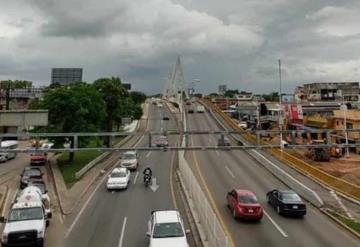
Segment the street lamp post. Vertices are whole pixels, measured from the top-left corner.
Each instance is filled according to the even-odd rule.
[[[279,68],[279,109],[279,121],[280,139],[280,148],[282,152],[283,150],[283,143],[282,139],[283,139],[282,129],[283,125],[282,112],[282,98],[281,100],[282,92],[282,86],[281,69],[281,61],[279,58],[278,62]]]
[[[341,108],[343,113],[344,123],[344,132],[346,148],[346,157],[349,157],[349,152],[348,141],[347,124],[347,115],[346,117],[347,111],[347,107],[345,103],[344,102],[344,97],[343,99],[343,105],[342,103]]]

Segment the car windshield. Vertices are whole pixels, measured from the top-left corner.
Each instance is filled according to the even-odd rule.
[[[239,198],[239,202],[243,204],[254,204],[258,203],[257,199],[255,195],[240,195]]]
[[[123,159],[135,159],[136,158],[135,154],[124,154],[123,157]]]
[[[126,177],[126,172],[122,171],[118,172],[115,172],[111,173],[111,177],[113,178]]]
[[[11,210],[8,221],[11,222],[17,221],[32,220],[39,220],[43,218],[43,213],[41,207],[36,207],[32,208],[27,208],[15,209]]]
[[[30,170],[25,170],[24,173],[25,176],[40,176],[41,174],[42,173],[38,170],[32,169],[28,169]]]
[[[179,237],[183,237],[184,235],[184,233],[180,223],[179,222],[176,222],[172,223],[159,223],[155,224],[153,235],[153,238],[162,238]]]
[[[297,194],[293,193],[283,193],[282,196],[282,200],[286,202],[301,202],[301,199]]]

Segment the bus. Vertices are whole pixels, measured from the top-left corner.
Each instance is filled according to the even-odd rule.
[[[7,150],[7,149],[9,150],[16,149],[18,146],[18,141],[10,140],[6,141],[2,141],[1,144],[1,149],[4,150],[4,149]],[[17,153],[15,152],[0,152],[0,162],[4,162],[10,159],[12,159],[16,157]]]

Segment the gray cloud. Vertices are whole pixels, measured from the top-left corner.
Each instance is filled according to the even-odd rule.
[[[115,75],[134,84],[136,88],[151,92],[161,91],[164,81],[178,54],[182,55],[186,80],[200,79],[197,88],[207,92],[215,90],[218,84],[226,83],[231,87],[262,92],[275,90],[278,84],[277,59],[282,59],[285,90],[291,91],[298,83],[325,80],[359,80],[360,45],[360,35],[358,30],[360,3],[355,0],[338,1],[334,0],[300,1],[282,0],[223,0],[193,0],[107,0],[103,1],[91,0],[6,0],[2,4],[3,14],[0,18],[0,79],[8,78],[33,80],[39,84],[49,83],[50,68],[56,66],[83,67],[85,80],[91,81],[99,77]]]

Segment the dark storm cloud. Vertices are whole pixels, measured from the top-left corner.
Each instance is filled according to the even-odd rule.
[[[160,91],[177,55],[182,55],[185,75],[188,82],[195,78],[202,80],[195,87],[208,92],[216,89],[218,84],[226,83],[230,87],[264,92],[274,90],[278,83],[277,60],[281,59],[283,64],[284,88],[290,92],[298,83],[325,80],[359,80],[360,45],[360,32],[358,28],[360,3],[354,0],[339,1],[335,0],[266,0],[196,0],[121,0],[86,0],[21,0],[13,1],[7,0],[2,4],[3,14],[0,18],[0,78],[23,78],[43,83],[49,82],[49,72],[51,67],[66,66],[84,67],[84,80],[92,81],[98,77],[115,75],[136,85],[137,88],[152,92]]]

